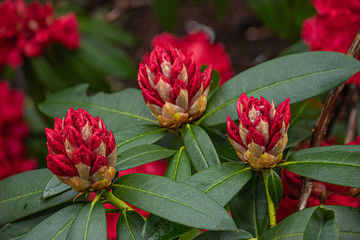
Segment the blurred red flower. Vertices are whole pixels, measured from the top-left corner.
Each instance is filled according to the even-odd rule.
[[[26,159],[25,152],[24,139],[28,134],[28,127],[24,119],[23,114],[25,98],[22,92],[18,90],[12,90],[6,81],[0,81],[0,180],[15,174],[34,169],[38,166],[34,159]]]
[[[360,198],[355,196],[360,193],[360,189],[326,183],[318,181],[314,181],[313,188],[308,203],[308,207],[316,206],[321,204],[330,205],[337,205],[353,207],[360,208]],[[300,195],[302,183],[300,175],[293,173],[285,169],[283,169],[281,173],[281,177],[283,188],[283,198],[278,208],[276,213],[278,222],[282,220],[296,211],[297,202]],[[360,145],[360,136],[358,136],[356,140],[347,144],[348,145]],[[330,145],[324,142],[323,141],[322,146],[328,146]]]
[[[333,51],[346,53],[355,37],[360,25],[360,1],[356,0],[313,0],[312,2],[318,13],[313,17],[306,19],[303,24],[302,35],[303,40],[309,45],[311,50],[316,51],[322,50],[325,51]],[[360,72],[349,79],[347,83],[354,83],[360,86]]]
[[[173,34],[165,32],[161,34],[155,36],[152,41],[152,47],[158,46],[163,48],[167,47],[169,43],[175,48],[182,50],[185,55],[194,54],[196,63],[200,69],[202,65],[212,65],[213,69],[219,72],[221,78],[220,85],[224,83],[232,77],[234,76],[234,71],[231,65],[230,59],[222,43],[211,43],[209,38],[207,34],[202,31],[196,32],[190,33],[186,36],[182,37],[177,37]],[[146,53],[143,60],[147,64],[150,53]]]
[[[62,44],[70,50],[77,48],[80,43],[80,39],[77,27],[76,18],[74,14],[68,14],[55,19],[53,7],[50,3],[42,4],[35,1],[26,6],[23,0],[6,0],[0,4],[0,69],[6,64],[13,68],[19,67],[23,61],[23,55],[30,58],[42,54],[45,47],[51,43],[56,42]]]

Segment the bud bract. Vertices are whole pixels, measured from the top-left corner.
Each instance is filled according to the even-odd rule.
[[[149,63],[146,64],[140,63],[138,78],[139,85],[142,91],[142,94],[147,105],[161,126],[173,129],[180,127],[182,123],[187,123],[199,117],[205,110],[207,102],[207,96],[210,89],[211,69],[211,65],[201,73],[197,66],[193,55],[185,56],[181,50],[175,49],[170,45],[166,48],[157,47],[150,53]]]
[[[252,97],[248,98],[244,92],[237,101],[237,110],[239,117],[239,127],[232,121],[230,117],[227,117],[227,131],[230,142],[236,151],[240,159],[245,163],[249,163],[252,167],[257,169],[264,168],[273,168],[278,162],[282,160],[282,155],[288,141],[287,132],[290,120],[290,109],[289,98],[284,101],[275,109],[274,104],[263,98],[259,99]]]
[[[99,117],[93,117],[86,111],[80,108],[75,111],[71,107],[63,120],[55,117],[55,124],[54,129],[45,129],[47,140],[47,145],[49,153],[47,157],[47,167],[63,182],[71,186],[74,190],[79,192],[92,191],[96,191],[108,187],[113,179],[116,172],[114,166],[116,162],[117,154],[115,140],[112,131],[108,132],[104,123]]]

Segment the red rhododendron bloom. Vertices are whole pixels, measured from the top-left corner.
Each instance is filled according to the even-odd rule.
[[[0,180],[12,175],[26,171],[35,169],[37,165],[36,161],[26,159],[25,154],[24,139],[28,134],[28,127],[24,120],[23,114],[25,97],[19,90],[13,90],[9,87],[8,83],[4,81],[0,81]]]
[[[79,35],[75,15],[71,14],[65,15],[55,19],[53,7],[48,3],[43,5],[35,1],[26,6],[23,0],[7,0],[0,4],[0,70],[6,63],[14,68],[18,67],[23,63],[23,55],[31,58],[41,54],[46,46],[54,42],[62,44],[69,49],[76,49],[79,45]]]
[[[152,43],[152,47],[158,46],[164,48],[170,43],[174,48],[181,49],[183,53],[188,55],[193,53],[197,64],[200,69],[202,65],[212,65],[213,69],[219,72],[221,78],[220,83],[221,84],[225,83],[229,79],[234,76],[234,71],[232,68],[230,60],[228,55],[223,44],[219,43],[211,43],[207,34],[202,31],[190,33],[186,36],[177,38],[176,36],[170,33],[163,33],[158,35],[153,38]]]
[[[304,21],[302,32],[302,39],[309,45],[311,50],[318,51],[318,50],[333,51],[345,53],[347,52],[352,42],[355,37],[360,25],[360,2],[357,0],[313,0],[313,4],[319,13],[313,17]],[[347,83],[353,82],[360,86],[360,74],[355,74]]]
[[[232,121],[230,117],[227,117],[227,131],[230,142],[236,151],[239,157],[244,163],[248,163],[254,168],[273,168],[278,162],[282,160],[282,154],[287,144],[288,139],[287,135],[290,119],[290,109],[289,98],[284,101],[275,109],[274,103],[270,104],[269,101],[261,97],[261,99],[256,99],[253,97],[247,97],[245,93],[242,93],[237,102],[237,110],[239,117],[239,127]]]
[[[161,126],[173,129],[180,127],[182,123],[187,123],[199,117],[205,110],[207,102],[207,98],[210,88],[211,71],[212,69],[211,65],[201,73],[196,63],[193,55],[185,55],[180,49],[176,49],[169,45],[165,48],[156,47],[151,53],[149,63],[146,64],[140,63],[138,78],[139,85],[146,103],[152,113],[157,119]]]
[[[115,175],[115,170],[114,166],[116,162],[117,155],[116,144],[112,131],[108,131],[103,121],[98,117],[93,117],[86,111],[80,108],[75,111],[70,107],[66,116],[63,120],[55,117],[55,124],[54,129],[45,129],[49,154],[47,157],[47,167],[63,182],[71,186],[76,191],[80,192],[100,190],[109,186]]]

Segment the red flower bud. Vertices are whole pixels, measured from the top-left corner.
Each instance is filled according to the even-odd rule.
[[[274,104],[270,104],[269,101],[261,97],[260,100],[253,97],[248,98],[244,92],[237,101],[237,109],[239,117],[239,127],[232,121],[230,117],[227,117],[227,131],[230,142],[235,149],[239,157],[244,163],[248,163],[254,168],[273,168],[278,162],[282,160],[282,154],[287,144],[288,139],[287,132],[290,120],[290,109],[289,98],[287,99],[278,106],[276,110]]]
[[[194,119],[198,118],[205,110],[207,102],[207,97],[210,87],[211,71],[212,69],[211,64],[202,74],[198,69],[193,55],[185,56],[181,50],[175,49],[170,45],[166,48],[155,47],[150,56],[149,64],[140,63],[138,77],[138,81],[145,101],[152,113],[157,119],[161,126],[173,129],[180,127],[182,123],[190,122]]]
[[[114,177],[116,172],[114,166],[116,162],[117,153],[115,140],[112,131],[108,132],[104,123],[99,117],[93,117],[86,111],[80,108],[75,111],[71,107],[63,120],[55,117],[55,124],[54,129],[45,129],[49,154],[47,157],[47,167],[63,182],[71,186],[76,191],[80,192],[100,190],[109,186]]]

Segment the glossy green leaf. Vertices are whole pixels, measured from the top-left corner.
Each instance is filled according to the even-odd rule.
[[[127,89],[123,91],[111,94],[99,93],[90,97],[85,94],[89,85],[83,84],[57,93],[51,96],[44,102],[39,105],[40,110],[45,114],[51,117],[55,117],[56,116],[62,119],[66,114],[68,108],[72,107],[76,109],[80,107],[88,111],[92,116],[100,116],[107,126],[110,129],[114,132],[133,126],[148,124],[153,124],[158,125],[157,121],[154,118],[145,104],[139,90],[133,89]]]
[[[134,211],[128,211],[124,214],[121,214],[118,220],[116,229],[117,233],[117,239],[120,240],[142,240],[142,239],[141,235],[143,226],[145,222],[145,221],[140,214]]]
[[[253,239],[253,236],[249,233],[243,230],[239,229],[238,228],[237,232],[223,231],[207,231],[201,234],[194,238],[194,240],[239,240],[249,240]]]
[[[339,226],[336,220],[334,211],[330,209],[326,209],[320,205],[314,210],[304,231],[303,240],[311,240],[315,239],[322,240],[335,240],[339,239]]]
[[[158,160],[169,157],[175,153],[175,151],[174,150],[170,150],[160,146],[156,145],[141,145],[129,149],[125,151],[120,153],[116,164],[115,165],[115,169],[118,171],[124,170],[145,164],[146,163],[152,162]]]
[[[168,221],[169,220],[164,219],[152,214],[150,214],[145,223],[143,228],[142,235],[143,239],[150,240],[164,240],[173,239],[188,231],[192,229],[192,228],[176,223]]]
[[[259,239],[260,240],[276,239],[287,240],[302,240],[307,227],[311,220],[312,215],[317,207],[312,207],[296,212],[280,222],[274,227],[267,230]],[[326,209],[332,209],[335,213],[335,217],[338,223],[340,231],[340,240],[355,240],[359,239],[360,233],[360,209],[356,208],[347,207],[341,206],[325,206]],[[314,239],[319,239],[315,237]]]
[[[172,221],[189,226],[199,228],[217,230],[236,230],[235,225],[227,212],[214,200],[202,192],[185,184],[173,181],[165,177],[145,174],[130,174],[122,177],[113,184],[113,194],[119,197],[123,200],[137,207],[166,219]]]
[[[273,101],[277,105],[289,97],[292,104],[318,95],[335,87],[349,79],[352,75],[356,73],[360,67],[360,62],[355,59],[340,53],[330,52],[308,52],[306,53],[294,54],[274,59],[263,63],[249,69],[235,76],[220,87],[213,95],[209,101],[206,110],[202,116],[198,121],[201,125],[212,126],[226,123],[226,116],[230,116],[233,120],[237,118],[236,103],[241,93],[245,92],[248,96],[263,97]]]
[[[181,182],[185,179],[191,176],[191,169],[190,160],[185,150],[185,147],[181,147],[176,153],[170,162],[165,173],[165,177],[166,177],[175,181]]]
[[[207,134],[201,127],[192,124],[188,124],[183,127],[183,138],[185,147],[191,161],[196,171],[200,171],[204,169],[220,163],[219,159],[214,146],[210,138]]]
[[[101,239],[107,239],[107,232],[105,210],[104,205],[98,202],[90,202],[83,207],[80,211],[71,225],[67,235],[67,239],[74,239],[88,240],[92,239],[96,240]]]
[[[0,229],[0,239],[20,239],[24,236],[29,232],[41,222],[56,212],[64,207],[68,206],[68,204],[62,204],[55,207],[33,214],[29,216],[7,224]]]
[[[282,199],[283,193],[283,189],[281,180],[277,173],[271,169],[269,170],[268,181],[268,188],[271,199],[274,203],[276,208],[279,205]]]
[[[157,141],[166,135],[168,129],[153,125],[141,125],[133,127],[127,128],[120,131],[113,133],[117,144],[117,149],[118,153],[139,145],[151,144]]]
[[[264,183],[261,175],[257,175],[257,173],[254,173],[252,178],[240,191],[230,202],[230,206],[233,219],[239,228],[247,231],[252,234],[254,238],[258,238],[265,230],[269,228],[269,220],[267,202],[266,193]]]
[[[48,182],[42,194],[41,199],[45,199],[56,195],[62,193],[71,189],[71,187],[70,186],[65,184],[58,179],[55,175],[53,175]]]
[[[213,166],[195,174],[185,180],[184,183],[188,184],[200,190],[218,202],[221,206],[225,206],[239,191],[249,180],[251,178],[252,174],[251,168],[239,163],[224,163],[217,165]]]
[[[43,221],[35,227],[28,233],[24,236],[23,240],[44,239],[56,239],[58,240],[63,239],[65,240],[70,227],[79,211],[83,208],[83,204],[74,204],[60,210]]]
[[[0,181],[0,187],[1,191],[0,200],[0,225],[11,222],[48,208],[61,204],[74,198],[76,194],[75,192],[71,190],[45,200],[40,200],[44,189],[50,179],[53,175],[48,169],[40,169],[38,170],[30,171],[12,176]]]
[[[296,152],[289,157],[286,163],[284,163],[286,169],[303,176],[311,178],[316,180],[330,183],[340,185],[360,188],[360,163],[359,159],[360,151],[360,146],[356,145],[347,145],[343,146],[338,146],[320,147],[301,150]]]

